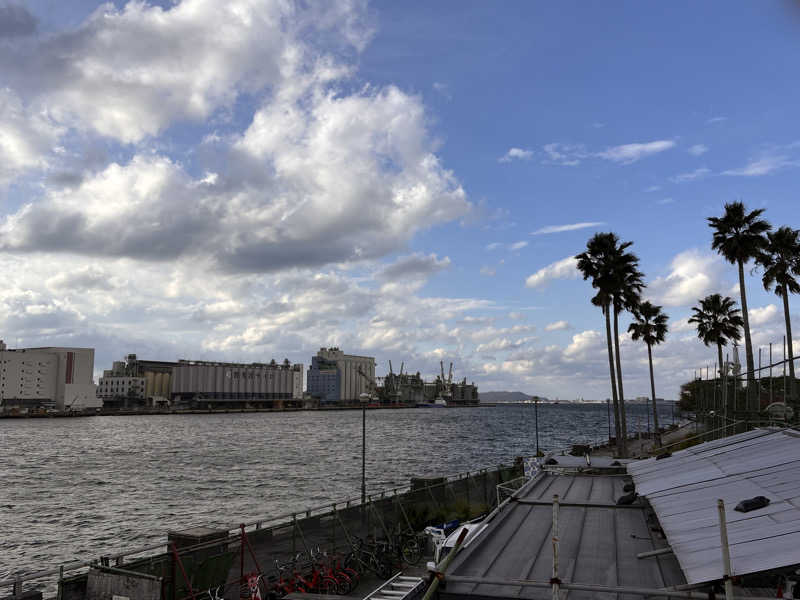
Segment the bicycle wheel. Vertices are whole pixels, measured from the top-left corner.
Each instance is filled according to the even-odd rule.
[[[402,546],[402,557],[405,562],[410,565],[417,565],[422,555],[421,546],[416,538],[410,538],[404,542]]]
[[[323,594],[330,595],[338,594],[338,582],[334,578],[329,576],[324,576],[318,587],[318,591]]]

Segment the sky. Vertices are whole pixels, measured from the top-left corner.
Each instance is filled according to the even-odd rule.
[[[0,0],[0,336],[12,347],[54,345],[95,347],[97,374],[128,353],[159,360],[309,361],[320,347],[337,346],[349,353],[375,356],[379,376],[392,365],[430,377],[453,361],[456,378],[475,382],[481,391],[516,390],[553,398],[604,399],[610,395],[603,315],[590,304],[591,284],[580,278],[573,259],[595,232],[612,231],[632,243],[646,277],[645,298],[663,306],[671,321],[667,341],[654,349],[657,396],[675,399],[681,383],[715,360],[716,349],[704,347],[686,320],[700,297],[717,292],[739,299],[737,272],[712,251],[707,217],[722,215],[724,204],[739,199],[777,226],[798,228],[800,3],[788,0],[756,2],[402,2],[251,0],[116,1]],[[759,270],[748,264],[746,281],[754,346],[781,352],[784,323],[780,298],[762,288]],[[646,346],[625,334],[630,316],[621,315],[621,350],[626,397],[649,394]],[[793,324],[800,331],[795,298],[791,299]]]

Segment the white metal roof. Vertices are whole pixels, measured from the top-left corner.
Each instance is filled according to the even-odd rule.
[[[649,500],[689,583],[699,583],[719,579],[723,576],[717,499],[724,499],[733,573],[741,575],[800,563],[800,432],[793,430],[761,429],[706,443],[674,453],[671,457],[659,460],[649,459],[628,465],[628,472],[633,476],[637,492]],[[733,509],[741,500],[763,495],[771,500],[767,507],[745,513]]]

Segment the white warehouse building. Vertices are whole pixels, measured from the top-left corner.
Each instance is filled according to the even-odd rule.
[[[102,407],[102,401],[96,397],[96,387],[93,382],[94,358],[94,348],[71,348],[53,347],[10,349],[0,339],[0,411],[15,408],[26,410],[39,407],[63,410],[82,410]]]

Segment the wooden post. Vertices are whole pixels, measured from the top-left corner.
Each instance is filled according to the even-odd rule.
[[[557,494],[553,496],[553,509],[552,536],[553,552],[552,575],[551,581],[552,587],[552,600],[559,600],[559,587],[560,581],[558,577],[559,565],[558,566],[559,543],[558,531],[559,501],[558,496]]]
[[[733,600],[732,572],[726,522],[724,502],[721,498],[717,502],[718,507],[722,556],[724,585],[726,600]]]

